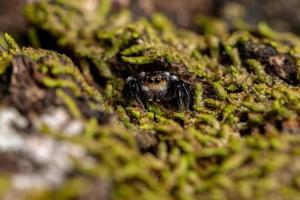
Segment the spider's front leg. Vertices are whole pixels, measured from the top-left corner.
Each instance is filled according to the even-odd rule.
[[[172,75],[170,79],[170,85],[169,87],[170,95],[175,101],[177,105],[177,108],[181,111],[189,110],[191,107],[193,99],[192,96],[192,91],[190,85],[179,79],[178,78],[177,76],[173,75]]]
[[[123,94],[125,98],[127,104],[133,103],[131,102],[134,101],[144,110],[145,110],[145,104],[143,98],[141,87],[139,82],[136,78],[132,77],[128,77],[126,80],[125,86],[123,90]]]

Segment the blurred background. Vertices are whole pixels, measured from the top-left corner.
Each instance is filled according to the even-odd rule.
[[[125,7],[129,7],[135,16],[146,16],[158,11],[162,12],[173,20],[178,26],[186,28],[193,28],[193,21],[196,15],[205,15],[224,19],[229,21],[233,18],[241,18],[251,24],[256,24],[261,21],[266,21],[272,28],[282,31],[287,31],[300,34],[300,11],[299,13],[300,4],[300,0],[216,0],[146,0],[114,0],[114,9],[119,9]],[[18,33],[26,31],[26,23],[22,15],[22,9],[25,4],[39,0],[0,0],[0,32]],[[89,3],[95,4],[102,0],[85,0]]]

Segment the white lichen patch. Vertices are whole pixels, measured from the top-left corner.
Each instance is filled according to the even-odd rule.
[[[0,111],[0,129],[1,127],[0,136],[0,150],[1,152],[10,151],[16,151],[21,149],[24,145],[24,141],[21,135],[18,134],[18,132],[15,127],[22,128],[23,128],[27,127],[28,123],[27,119],[20,115],[20,114],[16,109],[7,107],[8,108],[1,108]]]
[[[81,120],[77,120],[75,119],[76,120],[69,121],[65,127],[64,126],[63,133],[69,136],[73,136],[78,135],[82,133],[84,129],[84,124]]]
[[[69,116],[67,112],[64,109],[58,108],[57,109],[53,108],[48,112],[40,116],[38,122],[36,123],[42,123],[48,126],[48,128],[49,128],[54,131],[62,131],[62,130],[64,126],[68,121],[69,120]]]
[[[24,148],[22,150],[25,155],[30,159],[34,161],[36,165],[41,166],[36,170],[28,172],[22,172],[18,173],[13,177],[12,182],[15,189],[20,190],[28,190],[32,188],[36,188],[57,187],[63,182],[65,177],[73,168],[72,162],[72,158],[79,160],[85,160],[86,154],[85,150],[79,146],[68,142],[60,142],[44,136],[36,136],[32,137],[25,138]]]
[[[0,153],[5,153],[9,154],[13,152],[16,157],[14,161],[17,166],[16,170],[11,179],[12,189],[9,194],[25,191],[38,188],[50,188],[59,187],[64,181],[68,173],[69,173],[74,169],[73,160],[77,160],[85,166],[93,166],[95,162],[91,156],[87,155],[86,150],[79,145],[66,141],[59,141],[39,133],[37,126],[33,126],[33,130],[29,131],[33,134],[28,134],[24,133],[29,124],[27,119],[23,116],[14,108],[0,108]],[[75,135],[81,133],[83,126],[81,120],[72,120],[66,112],[62,109],[56,109],[50,114],[46,114],[41,117],[39,123],[47,123],[50,128],[57,131],[65,131],[69,134]],[[18,155],[21,159],[18,159]]]
[[[82,120],[78,119],[72,119],[68,112],[65,109],[61,108],[51,108],[50,110],[42,115],[37,119],[34,120],[36,129],[37,128],[41,126],[41,125],[46,126],[52,131],[68,135],[69,136],[73,136],[78,135],[82,133],[84,129],[84,124]]]

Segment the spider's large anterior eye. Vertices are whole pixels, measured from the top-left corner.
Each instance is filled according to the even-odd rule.
[[[155,83],[160,83],[161,79],[160,78],[156,78],[155,81]]]
[[[149,83],[153,83],[153,79],[151,78],[149,78],[148,81]]]

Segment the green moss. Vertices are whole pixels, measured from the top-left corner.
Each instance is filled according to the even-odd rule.
[[[81,115],[80,111],[77,106],[73,99],[61,90],[56,90],[56,95],[62,99],[66,105],[68,109],[71,113],[74,118],[79,118]]]
[[[221,100],[225,100],[227,97],[227,93],[225,89],[223,88],[222,84],[218,82],[214,82],[213,85],[212,85],[215,91],[215,94],[217,98]]]
[[[196,22],[200,32],[180,29],[162,14],[155,14],[147,18],[131,19],[131,11],[110,12],[111,1],[103,1],[94,8],[87,8],[82,0],[68,2],[63,0],[50,3],[42,2],[29,5],[26,10],[26,16],[31,25],[30,34],[34,46],[43,45],[40,30],[47,32],[56,43],[58,51],[66,52],[74,61],[66,56],[52,51],[30,48],[21,48],[6,34],[1,45],[5,48],[0,50],[0,73],[3,77],[11,66],[15,56],[25,56],[34,62],[34,72],[39,74],[35,80],[46,93],[55,90],[54,98],[72,114],[71,118],[80,118],[84,124],[84,131],[81,135],[69,136],[49,130],[42,131],[52,138],[73,143],[81,146],[93,160],[93,165],[88,167],[82,163],[74,161],[75,168],[71,176],[66,178],[60,187],[49,190],[37,191],[30,199],[41,199],[49,196],[62,199],[71,198],[80,198],[91,190],[95,180],[107,180],[112,186],[110,193],[113,199],[257,199],[297,199],[299,195],[299,176],[295,167],[299,161],[299,136],[293,133],[299,133],[300,96],[298,83],[291,84],[266,67],[270,67],[268,54],[261,50],[255,58],[246,44],[269,46],[282,53],[288,53],[296,69],[299,64],[298,52],[300,45],[298,36],[289,37],[285,34],[276,32],[263,23],[254,29],[243,26],[229,31],[230,25],[219,19],[200,17]],[[136,105],[126,105],[122,92],[126,76],[153,69],[172,72],[192,85],[194,101],[193,109],[181,113],[163,104],[147,102],[147,109],[143,110]],[[100,110],[109,111],[112,117],[108,122],[102,122],[96,117]],[[286,69],[280,69],[284,74]]]
[[[251,59],[247,61],[248,66],[249,64],[250,69],[254,71],[254,72],[257,76],[257,78],[260,82],[271,83],[272,80],[270,78],[265,72],[263,67],[259,62],[259,61],[252,59]]]
[[[0,197],[3,198],[6,196],[9,191],[10,187],[11,187],[10,178],[9,176],[3,174],[1,175],[0,176]]]

